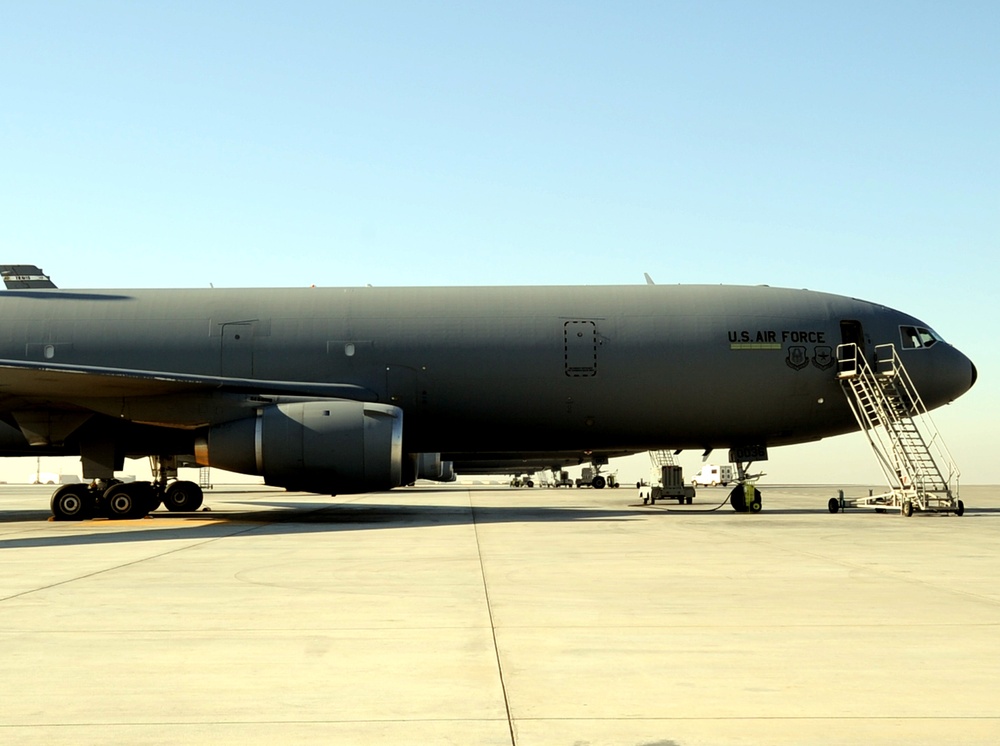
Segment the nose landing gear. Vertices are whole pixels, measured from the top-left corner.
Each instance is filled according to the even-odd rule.
[[[763,476],[763,472],[752,474],[747,473],[753,462],[730,458],[736,466],[738,477],[737,484],[730,493],[729,500],[733,508],[737,512],[759,513],[762,509],[762,498],[761,493],[756,487],[756,480]],[[734,451],[729,451],[732,458]]]

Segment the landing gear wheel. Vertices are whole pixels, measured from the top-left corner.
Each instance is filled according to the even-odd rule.
[[[744,489],[741,485],[738,485],[730,492],[729,499],[731,505],[736,512],[747,512]]]
[[[133,484],[133,494],[135,494],[137,502],[137,507],[141,512],[142,517],[148,514],[159,506],[160,500],[152,484],[147,482],[138,482]]]
[[[760,491],[753,487],[753,498],[749,506],[747,504],[745,490],[743,485],[737,485],[730,493],[729,500],[734,510],[741,513],[748,512],[759,513],[762,508],[762,501]]]
[[[102,502],[109,518],[118,520],[139,518],[147,514],[146,507],[147,503],[141,484],[131,483],[120,483],[111,486],[103,493]]]
[[[598,475],[593,478],[591,484],[594,489],[602,489],[607,485],[606,479],[602,476]]]
[[[905,517],[910,517],[913,512],[913,507],[911,502],[909,500],[902,502],[901,510],[901,514]]]
[[[840,502],[838,498],[831,498],[828,502],[828,509],[830,513],[835,514],[840,511]]]
[[[90,517],[93,513],[93,501],[86,485],[82,484],[73,484],[63,486],[56,490],[51,499],[50,506],[55,520],[64,521],[79,521]]]
[[[963,516],[965,508],[964,504],[962,500],[958,500],[955,512],[956,516]]]
[[[203,490],[196,484],[189,481],[174,481],[166,488],[163,499],[163,503],[170,512],[194,512],[203,504]]]

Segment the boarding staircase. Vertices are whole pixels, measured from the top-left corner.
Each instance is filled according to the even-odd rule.
[[[649,452],[653,474],[653,484],[648,496],[644,499],[644,503],[655,504],[658,499],[677,499],[679,504],[691,504],[695,495],[694,486],[684,486],[682,467],[676,463],[673,452],[666,450],[655,450]]]
[[[662,466],[672,466],[676,465],[673,452],[668,450],[656,450],[654,451],[649,451],[649,455],[654,473],[658,475],[662,473]]]
[[[893,345],[886,344],[875,347],[875,364],[873,369],[854,342],[837,347],[837,374],[858,423],[868,440],[890,487],[889,493],[851,500],[855,507],[898,508],[903,515],[910,515],[914,510],[936,512],[954,512],[960,515],[965,508],[958,496],[959,471]]]

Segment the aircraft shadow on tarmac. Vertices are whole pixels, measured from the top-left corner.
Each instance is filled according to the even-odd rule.
[[[262,531],[272,534],[291,534],[480,524],[582,521],[626,521],[637,517],[636,510],[572,509],[556,507],[489,506],[472,508],[448,505],[341,504],[323,505],[285,501],[254,502],[254,506],[265,506],[273,510],[245,510],[216,507],[210,511],[191,513],[155,512],[146,518],[133,521],[115,521],[99,519],[58,525],[79,528],[81,532],[42,536],[15,536],[0,539],[0,549],[157,541],[179,539],[220,538]],[[33,523],[49,521],[50,512],[30,511],[0,511],[0,523]]]
[[[218,500],[212,510],[194,513],[173,513],[158,511],[138,521],[112,521],[105,518],[59,525],[80,530],[45,536],[14,536],[0,539],[0,549],[144,542],[180,539],[210,539],[232,537],[264,531],[270,534],[290,534],[446,526],[499,523],[576,522],[590,521],[625,522],[659,513],[665,521],[680,513],[707,519],[721,517],[740,520],[767,521],[768,516],[802,516],[827,514],[825,505],[807,508],[765,508],[766,515],[750,516],[735,513],[726,506],[714,511],[707,505],[678,508],[629,504],[620,509],[551,507],[534,505],[482,506],[472,507],[433,504],[411,505],[359,503],[324,504],[290,501],[254,501],[253,505],[271,508],[267,510],[244,510],[238,504],[226,509],[224,500]],[[38,510],[0,511],[0,523],[36,523],[49,521],[50,513]],[[983,514],[1000,513],[1000,508],[984,507],[968,511],[962,521]],[[868,510],[856,510],[847,514],[868,515]],[[829,516],[827,520],[838,521],[837,517]],[[888,521],[896,516],[886,515]]]

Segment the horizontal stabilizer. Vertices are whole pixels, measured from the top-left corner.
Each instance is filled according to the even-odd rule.
[[[0,265],[0,272],[7,289],[52,289],[57,287],[41,269],[34,265]]]

